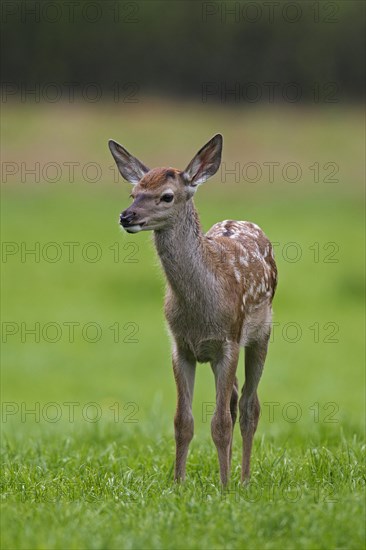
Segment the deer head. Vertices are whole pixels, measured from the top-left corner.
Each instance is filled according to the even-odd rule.
[[[192,198],[198,186],[216,173],[221,163],[222,143],[222,136],[218,133],[206,144],[197,153],[184,171],[172,168],[159,168],[149,169],[117,142],[110,140],[109,147],[119,170],[124,179],[131,183],[133,187],[131,195],[133,202],[120,216],[120,224],[128,233],[136,233],[143,230],[160,230],[173,225],[179,211],[187,201]]]

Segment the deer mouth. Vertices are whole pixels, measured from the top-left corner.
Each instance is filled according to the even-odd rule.
[[[145,222],[140,222],[139,224],[135,224],[127,226],[124,226],[125,231],[129,233],[136,233],[142,230],[142,228],[145,224]]]

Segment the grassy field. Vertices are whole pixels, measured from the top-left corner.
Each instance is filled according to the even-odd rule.
[[[226,548],[275,549],[358,549],[365,546],[365,481],[363,302],[363,121],[358,109],[266,109],[241,110],[149,101],[137,106],[9,106],[3,116],[5,179],[2,189],[2,549]],[[259,390],[262,412],[253,452],[252,480],[248,487],[240,487],[240,430],[235,430],[232,480],[226,492],[220,489],[215,448],[209,435],[214,403],[214,382],[209,365],[198,366],[194,401],[195,435],[188,459],[186,484],[176,487],[172,477],[174,453],[173,424],[175,389],[170,362],[170,346],[162,311],[164,282],[149,234],[125,235],[117,227],[118,214],[129,204],[129,184],[116,181],[106,139],[114,137],[149,166],[172,165],[183,169],[195,152],[217,131],[224,133],[223,171],[200,188],[195,201],[205,229],[222,219],[248,219],[259,224],[275,244],[279,276],[272,343]],[[243,383],[243,355],[238,368],[239,382]],[[238,178],[227,171],[241,171]]]

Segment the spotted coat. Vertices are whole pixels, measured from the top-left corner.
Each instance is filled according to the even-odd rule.
[[[174,227],[169,231],[155,233],[155,241],[158,253],[166,274],[168,282],[165,304],[166,317],[175,340],[180,346],[192,352],[197,361],[206,362],[212,359],[223,341],[235,341],[244,347],[253,341],[266,339],[271,329],[272,303],[277,281],[277,272],[271,243],[261,229],[256,225],[250,222],[227,220],[216,224],[204,235],[193,202],[188,200],[184,210],[178,215]]]
[[[262,302],[271,301],[274,295],[277,283],[277,272],[272,245],[269,240],[259,226],[251,222],[243,221],[225,220],[214,225],[206,234],[206,238],[215,243],[222,253],[222,257],[229,271],[231,270],[237,283],[242,286],[243,298],[243,308],[245,312],[250,312],[254,307],[258,307]],[[234,254],[232,245],[228,246],[228,239],[234,243]]]

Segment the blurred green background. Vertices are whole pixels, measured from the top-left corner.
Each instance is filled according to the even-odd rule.
[[[280,280],[274,306],[274,337],[260,390],[262,401],[298,402],[304,411],[300,423],[288,426],[281,416],[271,427],[262,422],[260,430],[279,429],[279,423],[294,430],[304,423],[316,429],[309,408],[315,403],[337,402],[339,420],[360,423],[363,406],[362,337],[363,331],[362,174],[363,121],[357,108],[319,110],[307,107],[271,109],[235,110],[184,103],[146,101],[142,105],[85,107],[11,106],[4,112],[3,122],[7,140],[4,158],[20,160],[18,171],[3,188],[3,289],[3,323],[17,323],[3,326],[3,398],[7,401],[93,401],[105,403],[136,401],[139,407],[139,419],[143,424],[158,406],[161,421],[173,417],[175,392],[170,365],[170,347],[162,312],[164,282],[149,233],[136,236],[122,234],[117,225],[119,213],[129,204],[130,185],[121,179],[116,183],[113,162],[106,144],[109,137],[116,138],[150,166],[166,164],[183,168],[199,147],[216,131],[224,133],[223,169],[200,189],[195,199],[205,230],[221,219],[245,219],[257,222],[274,242]],[[61,181],[32,183],[33,176],[28,174],[26,183],[13,182],[21,177],[22,165],[32,166],[36,160],[43,168],[53,161],[62,171]],[[214,382],[209,367],[200,366],[198,372],[195,405],[198,418],[202,402],[214,400]],[[262,170],[260,181],[236,181],[230,172],[239,161],[241,172],[251,162],[248,179],[255,177],[253,165]],[[282,167],[295,162],[302,175],[297,182],[285,181]],[[98,174],[88,163],[97,163],[101,171],[100,180],[93,184],[85,180]],[[69,164],[75,162],[75,182],[67,181]],[[275,162],[273,183],[269,181],[267,162]],[[74,342],[70,342],[69,322],[75,322]],[[39,322],[38,337],[25,333]],[[330,173],[329,163],[336,172],[331,183],[325,182]],[[315,181],[313,164],[319,163],[319,182]],[[100,328],[84,328],[86,323],[97,323]],[[48,177],[54,177],[55,169],[50,165]],[[47,328],[50,321],[59,325]]]
[[[362,502],[354,487],[361,478],[361,464],[351,462],[364,443],[364,179],[363,60],[362,35],[364,6],[358,2],[280,2],[271,20],[266,2],[157,2],[77,2],[73,20],[62,1],[43,8],[32,2],[7,2],[2,12],[3,35],[2,122],[2,367],[1,376],[3,464],[4,548],[230,547],[234,548],[359,547],[361,538],[352,539],[355,502]],[[130,185],[118,177],[106,141],[112,137],[149,166],[172,166],[183,169],[199,148],[217,131],[224,135],[223,165],[215,177],[199,188],[195,201],[205,231],[222,219],[250,220],[260,225],[274,244],[280,280],[274,303],[274,333],[259,392],[263,410],[253,453],[253,475],[260,483],[265,468],[270,480],[282,466],[288,477],[306,471],[309,453],[324,453],[324,468],[301,483],[312,489],[321,478],[327,487],[339,476],[343,496],[337,507],[328,506],[324,523],[316,524],[320,509],[294,510],[285,504],[275,510],[270,501],[264,517],[265,526],[254,535],[248,526],[246,544],[235,530],[225,539],[222,534],[242,512],[241,504],[209,511],[196,496],[201,478],[217,485],[217,463],[209,426],[214,404],[214,381],[209,365],[198,366],[194,400],[195,434],[187,470],[191,484],[177,503],[170,487],[174,453],[173,422],[176,395],[170,360],[170,345],[163,314],[164,278],[149,234],[126,235],[118,227],[119,214],[129,203]],[[80,505],[74,517],[68,506],[36,508],[34,494],[19,509],[19,483],[35,488],[66,474],[84,482],[84,466],[98,477],[87,481],[90,490],[103,486],[101,473],[113,471],[123,490],[135,483],[143,519],[126,507],[123,526],[119,515],[104,523],[103,509]],[[174,533],[166,522],[169,506],[186,514]],[[240,433],[236,428],[233,480],[239,479]],[[197,512],[208,531],[186,539],[185,524],[195,533]],[[313,522],[306,536],[282,520]],[[260,516],[260,505],[246,509],[249,524]],[[27,510],[26,524],[9,524]],[[238,367],[239,382],[244,383],[243,354]],[[160,482],[152,506],[150,487]],[[347,468],[341,460],[341,449],[347,449]],[[282,453],[294,453],[294,467]],[[219,521],[230,514],[222,532]],[[42,523],[46,513],[51,530]]]

